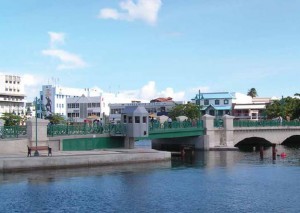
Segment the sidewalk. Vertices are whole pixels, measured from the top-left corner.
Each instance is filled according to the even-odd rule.
[[[123,164],[138,163],[171,160],[171,153],[169,152],[153,150],[154,149],[104,149],[102,150],[80,151],[61,151],[53,152],[53,156],[48,157],[46,152],[40,151],[41,156],[37,157],[27,157],[27,152],[18,153],[14,154],[0,154],[0,171],[4,172],[23,171],[42,169],[70,168],[79,167],[101,166],[104,165],[118,165]]]

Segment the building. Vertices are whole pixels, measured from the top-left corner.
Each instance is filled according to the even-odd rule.
[[[38,106],[38,117],[44,116],[48,116],[52,114],[59,114],[65,117],[67,117],[67,109],[68,111],[67,103],[67,99],[71,99],[68,103],[72,103],[72,101],[77,100],[81,100],[80,97],[97,97],[101,96],[100,90],[87,88],[83,89],[75,88],[70,88],[57,86],[47,85],[43,85],[42,87],[42,91],[40,91],[40,97],[41,107]],[[74,113],[76,112],[72,112],[71,107],[69,113]],[[72,108],[72,109],[76,110],[78,108]],[[78,99],[73,99],[71,98],[76,98]]]
[[[254,120],[264,119],[266,114],[265,115],[266,106],[272,102],[272,98],[252,97],[239,93],[234,93],[233,109],[233,113],[232,115],[236,117],[234,118],[239,120],[243,119],[247,119]]]
[[[104,118],[105,114],[102,109],[103,107],[103,103],[102,98],[101,96],[91,97],[87,97],[83,95],[80,97],[76,97],[68,98],[66,99],[67,107],[67,116],[70,121],[79,122],[83,122],[88,118],[92,118],[97,119]]]
[[[21,77],[20,76],[12,75],[0,75],[0,116],[4,113],[13,113],[17,115],[23,116],[25,113],[25,98],[24,85]]]
[[[121,119],[121,115],[123,111],[126,106],[143,106],[147,110],[149,114],[155,114],[156,116],[167,115],[170,110],[177,104],[184,104],[184,102],[180,101],[174,101],[171,99],[166,100],[162,98],[152,100],[150,103],[142,103],[138,101],[134,101],[131,103],[119,103],[109,104],[110,112],[109,118],[110,120],[114,119],[118,121]]]
[[[198,105],[199,105],[199,97],[200,95],[200,99],[201,113],[202,115],[207,114],[218,117],[220,117],[226,114],[231,115],[232,113],[232,103],[233,97],[231,93],[227,92],[222,92],[206,93],[202,93],[198,92],[200,93],[196,95],[195,99],[192,99],[192,102]]]

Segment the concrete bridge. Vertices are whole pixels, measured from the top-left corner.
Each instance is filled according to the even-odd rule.
[[[152,140],[152,147],[155,149],[164,149],[172,146],[193,145],[196,149],[207,150],[218,148],[226,148],[230,149],[242,144],[248,144],[247,139],[263,140],[265,144],[281,144],[292,136],[296,136],[300,137],[300,122],[292,123],[280,123],[273,121],[268,123],[264,122],[249,121],[243,123],[234,121],[234,117],[227,115],[223,116],[221,121],[216,122],[215,117],[208,115],[204,115],[201,122],[192,125],[180,124],[173,122],[174,126],[162,126],[154,130],[149,123],[148,133],[145,137],[128,139],[126,129],[126,125],[121,125],[117,128],[106,127],[100,131],[96,129],[87,129],[81,130],[77,127],[59,127],[55,133],[47,131],[50,127],[47,127],[48,121],[40,119],[28,121],[27,126],[27,135],[16,139],[3,139],[0,144],[0,152],[26,151],[26,146],[35,144],[36,142],[40,145],[50,145],[54,151],[86,150],[109,148],[122,148],[120,147],[132,148],[129,144],[139,139],[147,139]],[[36,129],[39,134],[36,135]]]
[[[217,147],[217,146],[234,147],[242,143],[247,139],[252,138],[259,138],[263,139],[271,144],[281,144],[289,138],[293,136],[300,136],[300,122],[287,122],[281,123],[278,121],[250,121],[246,122],[242,125],[238,125],[240,121],[234,121],[234,117],[227,115],[223,116],[222,120],[223,125],[219,126],[214,125],[214,116],[205,115],[203,119],[205,120],[204,124],[206,131],[207,142],[210,148]]]

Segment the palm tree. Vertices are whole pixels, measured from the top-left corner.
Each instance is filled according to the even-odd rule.
[[[253,97],[251,98],[258,96],[257,92],[255,88],[252,88],[248,91],[247,95]]]

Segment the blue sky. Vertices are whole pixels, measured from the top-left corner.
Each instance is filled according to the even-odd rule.
[[[300,0],[209,0],[91,0],[87,1],[77,0],[0,0],[0,74],[16,74],[24,76],[28,101],[37,95],[42,84],[51,83],[51,79],[59,79],[59,84],[66,87],[99,88],[105,93],[121,94],[132,99],[150,100],[159,96],[169,96],[177,100],[189,100],[197,94],[199,89],[204,92],[217,92],[222,91],[247,93],[250,88],[255,87],[260,97],[283,96],[290,96],[299,91],[300,43]]]

